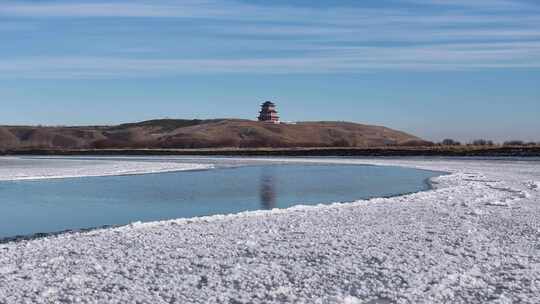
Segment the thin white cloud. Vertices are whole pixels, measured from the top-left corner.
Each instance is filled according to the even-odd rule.
[[[14,2],[0,4],[0,15],[26,17],[192,17],[198,15],[202,16],[204,15],[208,16],[219,15],[219,11],[207,5],[202,1],[198,4],[186,1],[180,4],[170,5],[157,2],[154,4],[135,2],[123,2],[119,1],[99,2],[95,3],[91,2],[74,2]]]
[[[231,73],[268,74],[365,72],[383,70],[468,70],[498,68],[540,68],[540,43],[534,43],[513,45],[501,44],[496,50],[481,44],[469,46],[461,44],[414,47],[355,47],[320,50],[300,57],[279,57],[232,59],[205,58],[201,59],[135,59],[104,57],[40,57],[0,60],[0,75],[16,78],[95,78],[150,77],[168,76],[201,73]]]
[[[524,9],[539,8],[529,2],[527,2],[520,0],[401,0],[406,3],[411,3],[423,5],[438,6],[453,7],[480,8],[486,10],[506,10],[511,9],[520,10]]]
[[[210,26],[205,28],[217,33],[234,36],[255,36],[269,39],[277,37],[301,37],[305,36],[310,38],[314,41],[332,41],[377,42],[385,41],[386,42],[420,42],[458,40],[474,40],[515,39],[540,39],[540,28],[536,29],[532,28],[497,28],[483,29],[471,28],[459,28],[421,27],[410,25],[405,31],[402,26],[378,26],[374,32],[373,27],[339,27],[275,25],[273,26],[254,27],[238,26]]]
[[[97,2],[93,1],[69,1],[39,2],[13,1],[0,3],[0,16],[39,17],[123,17],[204,18],[250,20],[309,20],[313,22],[329,19],[348,21],[360,20],[367,16],[383,18],[387,17],[396,18],[418,15],[398,9],[335,7],[321,9],[310,7],[304,7],[280,5],[271,5],[259,6],[233,0],[169,1],[145,1],[137,0],[127,1],[111,0]],[[413,3],[433,6],[458,7],[473,9],[476,13],[480,10],[487,11],[516,8],[521,10],[526,9],[540,9],[539,5],[533,5],[520,1],[498,0],[402,0],[406,3]]]

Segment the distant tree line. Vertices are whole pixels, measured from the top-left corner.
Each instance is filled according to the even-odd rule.
[[[472,142],[472,145],[477,146],[494,146],[494,142],[492,140],[478,139],[477,139]]]
[[[527,142],[520,140],[512,140],[506,141],[502,143],[496,143],[491,140],[481,139],[477,139],[465,144],[468,146],[540,146],[540,142]],[[443,146],[460,146],[464,145],[460,142],[456,140],[447,138],[441,141],[438,145]]]
[[[441,145],[446,146],[460,146],[461,144],[461,142],[453,140],[454,139],[444,139],[441,143]]]
[[[526,142],[519,140],[512,140],[510,141],[506,141],[502,144],[505,146],[535,146],[539,145],[540,147],[540,142]]]

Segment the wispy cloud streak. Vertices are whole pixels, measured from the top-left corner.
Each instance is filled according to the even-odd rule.
[[[424,5],[435,6],[456,7],[475,8],[479,8],[493,10],[503,10],[514,9],[518,10],[527,9],[537,9],[538,7],[529,2],[517,0],[402,0],[403,2]]]
[[[229,59],[150,59],[99,57],[48,57],[20,58],[7,61],[0,61],[0,75],[12,77],[16,75],[22,78],[104,78],[147,77],[207,73],[289,74],[294,73],[344,73],[389,70],[413,70],[417,71],[436,70],[473,70],[503,68],[540,68],[540,58],[537,54],[540,50],[540,43],[503,46],[495,49],[481,45],[448,45],[425,47],[388,48],[380,47],[361,47],[333,48],[300,57]]]

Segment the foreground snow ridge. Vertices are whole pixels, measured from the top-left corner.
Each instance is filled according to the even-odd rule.
[[[0,245],[0,303],[45,303],[68,302],[101,303],[441,303],[538,303],[540,296],[540,163],[520,161],[424,160],[295,160],[295,162],[330,162],[404,166],[452,172],[433,180],[435,190],[398,197],[312,207],[297,207],[285,210],[251,212],[235,215],[134,224],[129,226]]]

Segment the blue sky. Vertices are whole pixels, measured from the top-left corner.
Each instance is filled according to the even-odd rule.
[[[276,100],[283,120],[343,120],[382,125],[407,131],[431,140],[449,137],[466,141],[474,138],[540,140],[540,2],[523,0],[415,0],[319,1],[295,0],[291,1],[173,0],[32,1],[0,0],[0,124],[109,124],[164,117],[178,118],[255,117],[259,103],[267,99]]]

